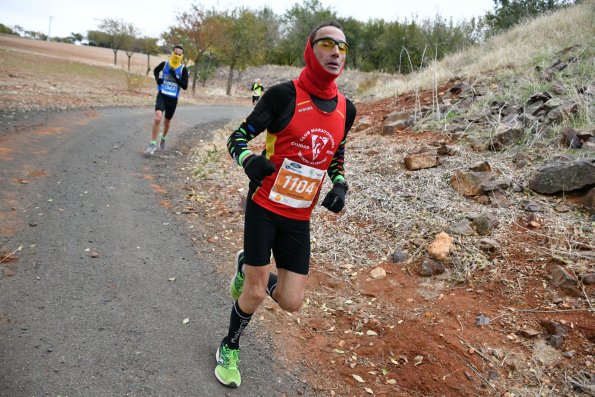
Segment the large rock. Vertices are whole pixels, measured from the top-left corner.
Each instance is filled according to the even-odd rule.
[[[404,158],[404,163],[406,168],[411,171],[416,170],[435,167],[438,165],[438,160],[436,152],[426,152],[422,153],[414,154],[409,155]]]
[[[562,161],[556,161],[547,164],[535,172],[529,181],[529,188],[539,193],[550,194],[580,189],[591,186],[595,186],[595,158],[587,158],[585,159]]]
[[[504,149],[509,146],[516,144],[520,142],[525,138],[525,134],[523,129],[518,126],[514,126],[500,125],[496,130],[496,135],[488,142],[487,147],[488,150],[499,151]]]
[[[453,188],[464,196],[475,196],[483,193],[481,185],[494,179],[493,173],[489,172],[458,171],[452,176],[450,183]]]

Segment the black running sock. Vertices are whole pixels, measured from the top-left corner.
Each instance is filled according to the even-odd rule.
[[[232,308],[229,327],[228,334],[226,338],[226,342],[227,346],[233,349],[239,349],[239,340],[241,335],[248,324],[253,314],[246,314],[240,309],[238,301],[235,302]]]
[[[277,278],[278,278],[277,274],[271,272],[270,274],[269,272],[269,278],[267,286],[267,293],[274,301],[273,294],[273,293],[277,286]]]

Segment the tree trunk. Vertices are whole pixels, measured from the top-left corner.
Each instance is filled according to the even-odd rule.
[[[150,64],[150,53],[147,53],[147,64],[146,75],[148,76],[151,69]]]
[[[198,60],[199,60],[198,58],[194,60],[194,65],[195,67],[193,73],[192,92],[193,96],[195,95],[195,91],[198,74]]]
[[[208,78],[208,76],[210,72],[211,67],[212,59],[213,58],[209,57],[209,62],[207,66],[207,68],[205,73],[205,77],[206,78],[202,79],[202,87],[204,87],[206,86],[206,82]]]
[[[130,67],[131,59],[132,55],[131,55],[129,56],[128,57],[128,65],[127,63],[128,72],[130,72]]]
[[[232,62],[230,65],[229,70],[226,93],[227,96],[231,96],[231,91],[232,87],[233,79],[234,66],[235,62]]]
[[[114,66],[117,66],[117,53],[118,49],[112,49],[114,53]]]

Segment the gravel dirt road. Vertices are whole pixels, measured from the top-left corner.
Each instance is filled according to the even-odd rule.
[[[250,109],[240,107],[187,107],[178,109],[166,152],[158,153],[156,158],[146,158],[141,154],[147,142],[152,113],[151,109],[110,109],[53,113],[20,113],[2,115],[0,130],[0,245],[5,250],[0,259],[0,354],[0,396],[222,396],[238,394],[218,384],[213,374],[215,364],[214,353],[226,329],[230,307],[226,282],[209,265],[209,258],[199,257],[183,223],[159,202],[161,186],[156,181],[181,154],[183,140],[202,139],[211,124],[242,118]],[[256,335],[250,329],[243,345],[243,358],[250,363],[243,368],[242,396],[308,395],[298,377],[273,361],[266,335]]]

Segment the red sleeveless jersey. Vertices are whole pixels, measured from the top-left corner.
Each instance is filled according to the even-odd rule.
[[[266,156],[275,166],[277,171],[263,180],[262,184],[252,196],[253,202],[279,215],[298,220],[309,220],[314,206],[317,202],[322,182],[334,156],[344,136],[345,127],[346,99],[339,92],[337,107],[333,112],[327,113],[320,110],[313,104],[308,93],[300,85],[298,80],[294,80],[296,95],[296,102],[293,116],[289,124],[277,134],[266,132]]]

